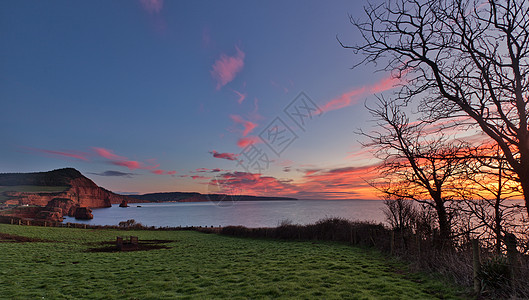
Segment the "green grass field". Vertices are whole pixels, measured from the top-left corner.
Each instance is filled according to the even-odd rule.
[[[6,197],[1,193],[8,191],[20,192],[43,193],[49,193],[62,192],[69,188],[68,186],[44,186],[24,185],[21,185],[17,186],[0,186],[0,202],[2,202],[9,199]]]
[[[125,231],[32,227],[0,224],[1,233],[49,240],[45,242],[12,242],[5,239],[0,241],[0,298],[7,299],[162,299],[188,298],[211,299],[222,298],[241,299],[286,298],[307,299],[311,298],[326,299],[458,299],[462,293],[460,289],[426,276],[406,272],[404,265],[387,261],[382,255],[372,251],[332,242],[292,241],[238,238],[188,231]],[[145,251],[115,252],[88,252],[92,248],[105,247],[101,242],[114,241],[117,235],[136,235],[140,240],[171,240],[165,246],[171,248]]]

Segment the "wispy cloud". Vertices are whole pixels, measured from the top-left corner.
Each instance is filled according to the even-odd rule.
[[[380,93],[391,89],[395,87],[399,84],[402,83],[402,78],[396,77],[392,75],[391,75],[387,77],[374,84],[369,86],[369,91],[372,93]]]
[[[357,103],[359,99],[359,96],[365,93],[366,89],[365,86],[361,88],[352,90],[343,94],[340,96],[325,103],[320,109],[324,112],[340,109]]]
[[[89,159],[89,153],[82,152],[78,151],[58,151],[35,148],[27,147],[22,147],[22,149],[23,149],[30,152],[43,154],[45,155],[58,157],[67,158],[71,158],[86,161],[90,160]]]
[[[240,92],[236,90],[232,90],[234,89],[231,90],[238,96],[237,102],[240,104],[244,101],[247,96],[247,94],[245,93]]]
[[[261,120],[265,119],[264,117],[260,115],[258,111],[259,109],[259,100],[260,99],[256,98],[254,100],[254,107],[253,111],[249,113],[249,117],[254,120]]]
[[[164,0],[140,0],[140,2],[142,6],[147,12],[152,13],[160,13],[163,7],[163,4]]]
[[[105,148],[97,147],[92,147],[92,150],[99,156],[109,160],[109,163],[118,166],[126,167],[130,170],[142,169],[147,170],[152,170],[157,169],[160,165],[155,163],[155,159],[149,159],[147,163],[140,162],[135,160],[130,160],[126,157],[119,155],[115,154],[114,151]]]
[[[273,80],[270,80],[270,84],[274,87],[280,89],[286,94],[290,91],[288,90],[294,86],[294,85],[293,81],[289,79],[287,85],[282,85],[277,82]]]
[[[112,150],[110,150],[103,148],[96,147],[92,147],[92,148],[96,153],[98,155],[105,158],[112,160],[126,160],[126,158],[118,155],[114,154]]]
[[[238,155],[231,153],[220,153],[214,150],[208,152],[214,156],[212,157],[223,159],[232,160],[236,160]]]
[[[199,168],[191,172],[200,173],[207,173],[205,172],[212,173],[221,172],[222,170],[218,168],[211,169],[205,168]]]
[[[129,168],[129,170],[131,170],[140,169],[142,166],[141,162],[133,161],[128,160],[128,161],[123,160],[119,160],[117,161],[111,161],[110,163],[117,166],[121,166]]]
[[[237,115],[230,115],[230,117],[235,123],[243,125],[244,129],[242,132],[243,136],[246,136],[258,126],[259,125],[255,123],[247,120],[244,120],[241,116]]]
[[[144,11],[146,11],[149,15],[149,19],[152,25],[156,31],[160,34],[164,34],[167,28],[167,24],[164,17],[161,13],[164,5],[164,0],[140,0],[141,5]]]
[[[218,90],[234,79],[237,73],[239,73],[244,68],[244,63],[245,53],[235,46],[236,50],[236,54],[233,56],[229,56],[225,54],[221,54],[220,58],[214,63],[210,72],[212,76],[217,82],[216,88]]]
[[[155,169],[157,170],[151,170],[151,173],[159,175],[174,175],[178,172],[174,171],[168,171],[160,169]]]
[[[344,93],[338,97],[331,100],[322,105],[320,109],[324,112],[335,110],[350,106],[355,104],[359,101],[361,96],[369,93],[373,94],[375,93],[379,93],[395,88],[399,84],[403,83],[403,77],[406,72],[403,72],[400,77],[395,76],[391,74],[375,83],[361,87],[353,89],[349,91]]]
[[[138,174],[132,173],[124,172],[109,170],[106,171],[98,173],[88,173],[91,174],[100,176],[119,177],[125,177],[129,178]]]

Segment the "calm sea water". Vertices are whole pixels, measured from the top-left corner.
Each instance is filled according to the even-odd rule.
[[[133,203],[127,208],[120,208],[117,204],[109,208],[93,209],[94,220],[82,221],[71,218],[65,218],[64,222],[72,222],[99,225],[116,225],[121,221],[133,219],[147,226],[165,227],[192,226],[217,226],[240,225],[248,227],[275,227],[284,220],[290,220],[294,224],[310,224],[327,217],[341,217],[351,220],[384,222],[385,218],[382,211],[383,201],[375,200],[300,200],[296,201],[239,201],[230,206],[219,206],[211,202],[179,203]]]

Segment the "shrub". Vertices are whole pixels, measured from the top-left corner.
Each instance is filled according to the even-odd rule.
[[[498,256],[492,258],[488,260],[482,264],[481,269],[478,275],[482,283],[483,289],[490,289],[498,291],[504,290],[510,286],[510,272],[508,263],[506,258],[502,256]]]
[[[119,227],[122,228],[127,228],[125,229],[132,228],[141,228],[144,226],[140,223],[137,223],[134,219],[130,219],[126,221],[122,221],[118,223]]]

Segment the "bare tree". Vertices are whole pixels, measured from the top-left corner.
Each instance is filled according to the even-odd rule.
[[[380,181],[371,184],[388,197],[410,199],[429,206],[435,210],[439,227],[439,239],[441,246],[450,244],[452,231],[451,225],[454,212],[450,208],[453,196],[451,183],[463,172],[462,154],[465,148],[463,145],[447,142],[447,138],[441,134],[430,134],[427,130],[428,123],[420,122],[411,122],[403,111],[403,104],[399,104],[396,100],[387,100],[380,97],[376,108],[367,108],[377,122],[377,130],[370,132],[359,132],[371,140],[363,145],[375,149],[374,155],[383,162],[379,168],[379,172],[383,175]]]
[[[386,219],[390,225],[394,230],[399,230],[402,236],[404,232],[412,229],[416,213],[415,208],[413,204],[410,200],[406,200],[401,198],[395,198],[387,196],[384,202],[383,212],[386,217]]]
[[[517,225],[516,218],[521,211],[519,206],[514,203],[507,203],[506,200],[520,196],[519,184],[513,180],[513,176],[509,170],[505,168],[505,159],[501,151],[497,145],[483,145],[472,149],[471,154],[472,159],[467,160],[466,174],[461,179],[460,186],[465,186],[465,188],[458,190],[460,198],[464,199],[462,209],[465,211],[485,229],[477,233],[482,235],[491,232],[495,240],[494,245],[495,251],[498,255],[502,252],[501,248],[503,237],[506,233],[512,233]]]
[[[515,173],[523,191],[526,209],[529,215],[529,146],[528,113],[529,89],[529,0],[510,0],[481,2],[473,0],[389,0],[385,4],[365,7],[366,21],[351,20],[364,37],[361,45],[344,46],[364,55],[364,59],[359,64],[372,62],[385,64],[380,68],[391,71],[399,71],[400,75],[406,74],[406,83],[400,91],[401,99],[419,98],[423,112],[427,113],[430,120],[466,116],[478,128],[494,141],[504,154],[508,167]]]

